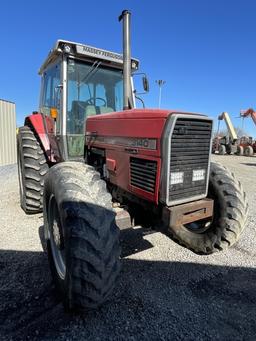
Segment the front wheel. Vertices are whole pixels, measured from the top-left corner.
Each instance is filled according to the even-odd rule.
[[[51,168],[45,181],[44,200],[44,216],[45,236],[47,240],[47,248],[51,271],[56,288],[67,310],[96,308],[106,301],[114,286],[120,269],[120,262],[119,231],[115,223],[115,215],[112,209],[111,196],[107,191],[105,182],[101,180],[98,173],[90,166],[76,162],[65,162]]]
[[[223,145],[220,144],[218,149],[219,153],[219,155],[225,155],[226,153],[226,147],[227,146]]]
[[[222,250],[234,244],[239,238],[246,224],[248,209],[248,205],[245,194],[240,183],[226,168],[219,164],[211,162],[208,197],[214,200],[214,213],[211,221],[198,221],[190,224],[172,227],[170,228],[173,235],[181,244],[198,253],[207,254]]]

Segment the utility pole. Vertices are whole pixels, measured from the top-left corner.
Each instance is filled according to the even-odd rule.
[[[159,89],[159,95],[158,108],[160,108],[161,104],[162,88],[165,83],[167,82],[163,80],[156,80],[157,85],[158,83]]]

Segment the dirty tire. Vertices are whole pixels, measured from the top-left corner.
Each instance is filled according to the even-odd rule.
[[[237,153],[236,154],[240,156],[244,155],[244,150],[243,146],[238,146],[237,149]]]
[[[252,146],[246,146],[244,150],[244,155],[250,157],[248,156],[253,156],[254,152]]]
[[[237,181],[233,174],[228,171],[225,167],[217,163],[211,162],[210,173],[208,197],[214,199],[214,216],[210,226],[205,230],[200,231],[200,224],[195,222],[199,228],[197,232],[188,227],[190,225],[184,226],[172,227],[171,230],[173,237],[183,245],[197,253],[204,254],[210,254],[214,252],[220,251],[234,244],[239,238],[246,224],[248,212],[248,205],[245,193],[242,188],[241,183]]]
[[[64,304],[65,308],[69,311],[95,309],[104,303],[112,292],[120,270],[120,258],[119,231],[115,222],[115,214],[112,208],[112,199],[106,188],[105,182],[100,179],[99,173],[95,171],[93,167],[77,162],[65,162],[54,166],[49,171],[45,181],[44,202],[44,216],[45,236],[47,240],[47,248],[51,271],[57,291]],[[64,265],[58,262],[58,254],[61,254]]]
[[[219,150],[219,155],[225,155],[226,153],[226,149],[225,145],[219,145],[218,152]]]
[[[43,150],[36,136],[31,128],[26,126],[20,128],[17,137],[17,147],[18,167],[18,171],[20,195],[20,204],[25,213],[30,214],[42,212],[43,206],[43,197],[44,179],[49,167]]]

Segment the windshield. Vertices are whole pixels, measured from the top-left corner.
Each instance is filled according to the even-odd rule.
[[[67,86],[67,127],[68,149],[70,156],[83,156],[84,146],[85,122],[87,117],[100,114],[116,111],[121,111],[123,108],[123,79],[122,70],[111,69],[102,67],[100,62],[88,63],[83,62],[72,59],[68,59],[67,77],[68,81]]]

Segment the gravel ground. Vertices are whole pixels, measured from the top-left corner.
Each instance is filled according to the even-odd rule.
[[[199,256],[182,247],[163,234],[138,228],[122,232],[121,236],[123,249],[122,262],[122,273],[111,301],[97,311],[88,313],[83,316],[66,314],[55,295],[48,267],[47,256],[43,251],[42,234],[42,214],[27,217],[19,207],[17,170],[16,166],[0,167],[0,233],[0,340],[168,340],[256,340],[256,250],[255,246],[256,236],[255,228],[256,214],[256,158],[250,158],[230,156],[214,156],[214,158],[230,168],[242,182],[247,193],[250,206],[250,212],[248,225],[239,242],[231,250],[208,256]]]

